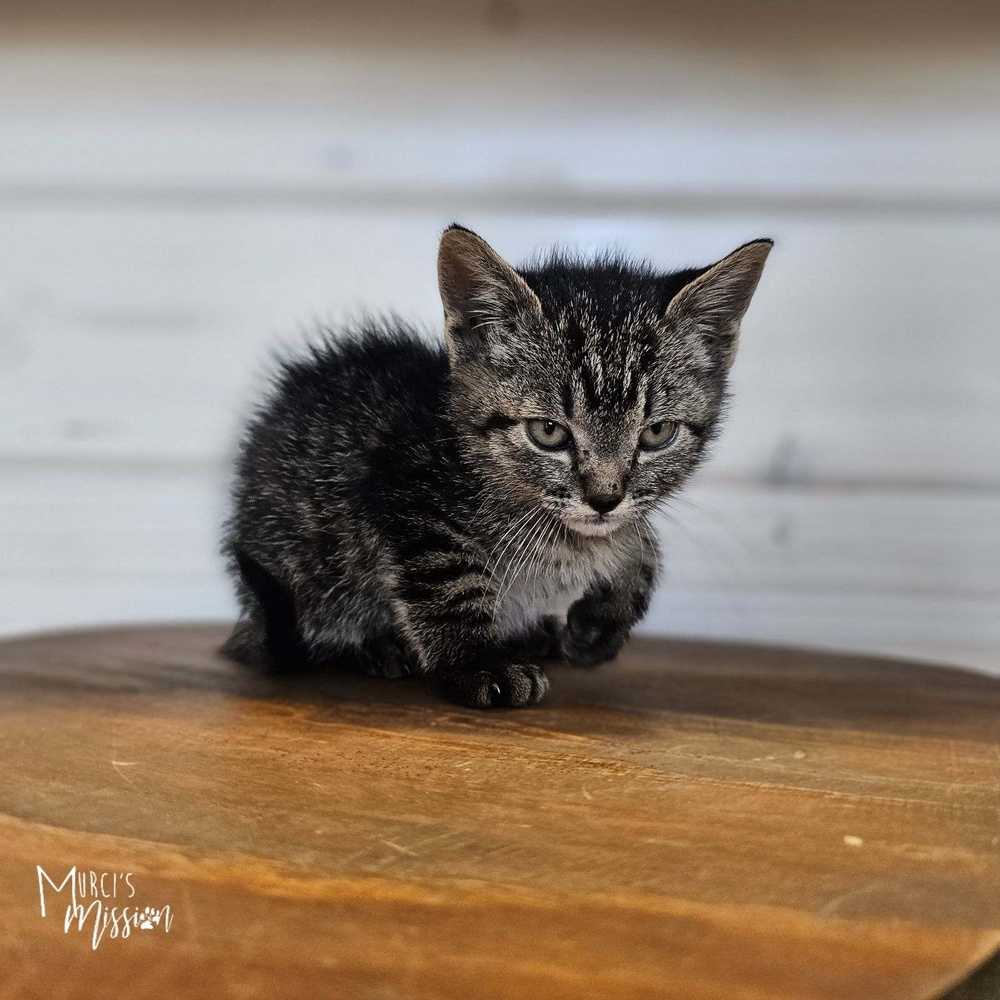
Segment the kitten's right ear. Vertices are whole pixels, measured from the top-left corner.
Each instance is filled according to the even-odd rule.
[[[439,288],[444,309],[446,337],[450,354],[481,345],[489,335],[491,327],[501,316],[526,312],[540,317],[542,312],[539,300],[523,278],[482,239],[470,230],[455,224],[445,230],[440,241],[438,257],[438,272]]]

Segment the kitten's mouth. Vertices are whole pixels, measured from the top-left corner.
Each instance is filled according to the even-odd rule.
[[[624,521],[622,517],[609,514],[596,514],[580,517],[570,517],[564,518],[564,522],[571,530],[583,535],[595,537],[607,536],[622,527]]]

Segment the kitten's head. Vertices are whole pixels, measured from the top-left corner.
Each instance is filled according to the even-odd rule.
[[[646,513],[690,476],[715,432],[725,398],[727,374],[734,357],[740,325],[772,245],[770,239],[747,243],[711,267],[666,274],[610,256],[585,263],[558,256],[519,271],[506,264],[478,235],[454,225],[442,235],[438,264],[451,372],[451,413],[463,441],[498,493],[516,502],[547,508],[578,534],[606,535]]]

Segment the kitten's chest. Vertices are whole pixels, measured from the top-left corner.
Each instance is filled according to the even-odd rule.
[[[515,564],[503,568],[496,574],[498,599],[496,607],[496,624],[502,637],[513,637],[528,632],[541,620],[548,617],[564,620],[570,606],[594,584],[610,578],[615,560],[610,546],[602,545],[582,552],[561,547],[549,550],[521,568]]]

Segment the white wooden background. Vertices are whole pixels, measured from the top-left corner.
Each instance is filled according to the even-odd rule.
[[[656,631],[900,653],[1000,670],[1000,329],[1000,24],[992,5],[771,4],[703,7],[681,15],[669,5],[561,6],[557,3],[312,6],[304,0],[283,13],[244,15],[222,3],[162,16],[153,6],[131,21],[11,8],[0,14],[0,631],[112,621],[228,617],[234,608],[215,553],[228,458],[272,344],[296,341],[312,322],[384,307],[438,322],[434,252],[440,228],[458,218],[515,260],[555,240],[589,249],[615,243],[669,266],[708,262],[753,236],[772,235],[778,243],[744,330],[731,423],[711,464],[664,524],[669,573],[645,628]]]

